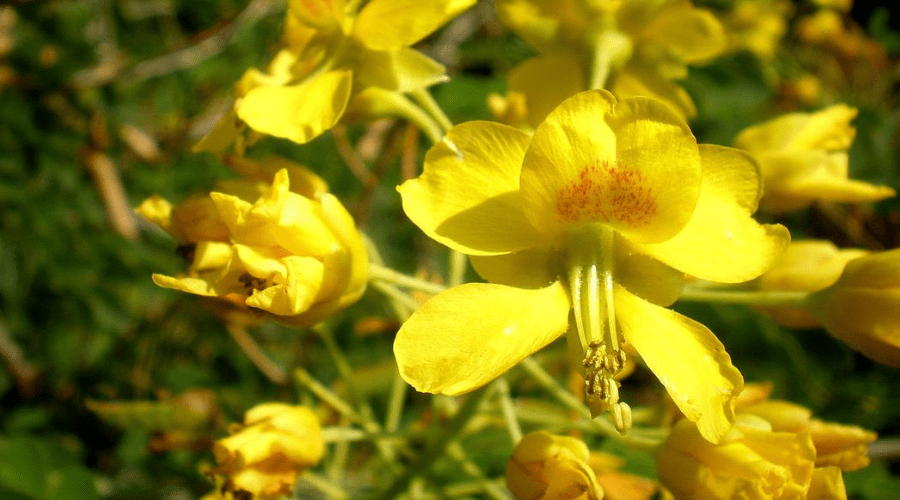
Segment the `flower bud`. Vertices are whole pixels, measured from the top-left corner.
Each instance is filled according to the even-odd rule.
[[[831,286],[813,294],[810,298],[810,310],[815,317],[831,334],[875,361],[892,366],[900,366],[900,248],[858,258],[849,262],[838,280]]]
[[[570,437],[553,435],[543,431],[526,434],[515,448],[506,468],[506,485],[518,500],[570,500],[579,499],[598,500],[603,498],[603,492],[592,469],[588,466],[589,450],[582,441]]]
[[[768,291],[815,292],[828,287],[837,281],[847,262],[870,253],[860,249],[839,249],[831,242],[819,240],[806,241],[792,242],[777,264],[755,281],[755,285],[759,290]],[[804,309],[767,307],[759,309],[783,325],[795,328],[811,328],[819,325],[819,321]]]
[[[784,212],[803,208],[816,201],[861,202],[875,201],[896,195],[891,188],[848,179],[848,150],[855,135],[855,129],[849,124],[858,111],[845,105],[835,105],[815,113],[790,113],[744,130],[735,138],[735,146],[747,151],[757,159],[764,181],[765,191],[760,202],[760,209],[772,212]]]

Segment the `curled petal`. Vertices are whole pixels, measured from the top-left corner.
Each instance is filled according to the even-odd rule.
[[[394,351],[402,377],[416,389],[423,392],[457,395],[473,390],[489,382],[522,360],[550,343],[566,330],[571,306],[565,288],[558,281],[545,288],[530,290],[490,284],[472,283],[449,289],[432,298],[410,317],[398,332],[394,345]]]
[[[772,267],[786,249],[790,239],[787,229],[779,225],[760,225],[749,215],[755,211],[761,190],[760,178],[754,165],[747,155],[729,148],[701,144],[700,150],[703,161],[703,181],[699,200],[690,220],[681,232],[669,240],[658,244],[636,245],[639,250],[688,274],[711,281],[736,283],[753,279]]]
[[[696,423],[702,437],[716,444],[731,427],[734,421],[734,401],[743,386],[743,380],[720,341],[703,325],[673,311],[654,305],[639,298],[617,285],[615,289],[616,316],[625,337],[634,347],[651,370],[655,373],[685,417]]]
[[[237,105],[237,116],[253,129],[259,132],[277,137],[286,138],[301,144],[308,142],[336,124],[345,110],[351,92],[352,74],[349,70],[327,72],[301,84],[288,86],[266,85],[253,88]]]
[[[377,50],[394,50],[414,44],[456,16],[476,3],[476,0],[371,0],[362,10],[356,20],[354,28],[354,36],[370,49]]]
[[[518,193],[518,178],[525,149],[529,141],[528,134],[504,125],[488,122],[467,122],[453,128],[444,140],[432,147],[426,155],[424,173],[419,177],[406,182],[398,188],[402,198],[404,211],[428,236],[452,248],[471,255],[492,255],[513,252],[533,246],[539,241],[536,231],[525,218]]]

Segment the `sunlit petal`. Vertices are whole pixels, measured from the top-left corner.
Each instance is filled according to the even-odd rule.
[[[779,225],[761,225],[751,217],[761,193],[761,182],[755,166],[748,156],[734,149],[701,144],[700,149],[703,161],[703,181],[699,200],[691,219],[681,232],[669,240],[661,243],[635,246],[641,251],[686,273],[704,279],[720,282],[741,282],[753,279],[772,267],[786,249],[790,239],[787,229]]]
[[[398,332],[394,345],[394,352],[403,378],[419,391],[455,395],[467,392],[484,385],[561,335],[567,329],[570,304],[566,290],[558,281],[550,286],[535,290],[520,289],[499,285],[474,283],[452,288],[432,298],[410,317]]]
[[[721,343],[705,326],[675,312],[652,304],[633,295],[620,286],[615,287],[616,317],[627,341],[631,342],[647,366],[655,373],[685,417],[696,423],[703,437],[716,444],[731,427],[734,421],[734,400],[743,388],[743,380]]]
[[[411,220],[433,239],[465,253],[487,255],[512,252],[539,244],[537,232],[524,217],[518,193],[518,177],[523,155],[529,141],[528,134],[504,125],[488,122],[468,122],[452,128],[445,140],[435,145],[426,155],[424,172],[420,177],[406,182],[398,188],[402,198],[404,210]]]

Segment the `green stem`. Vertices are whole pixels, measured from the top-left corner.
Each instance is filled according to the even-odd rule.
[[[445,286],[407,275],[383,266],[371,264],[369,266],[369,279],[383,281],[400,287],[409,288],[433,294],[439,293],[445,290]]]
[[[337,344],[331,331],[321,323],[314,328],[325,346],[341,378],[345,381],[350,392],[351,398],[355,404],[357,410],[364,420],[363,425],[364,429],[371,432],[381,432],[381,425],[375,420],[373,411],[363,398],[356,384],[354,374],[350,365],[343,352]],[[390,462],[395,456],[395,449],[390,443],[376,442],[377,447],[385,459]]]
[[[434,99],[428,90],[424,89],[417,89],[410,92],[411,97],[428,113],[431,115],[443,130],[444,134],[453,128],[453,124],[440,106]]]
[[[806,309],[810,292],[782,291],[733,291],[692,287],[684,288],[679,300],[694,302],[702,302],[734,304],[763,307],[780,307]]]
[[[412,481],[431,468],[434,462],[442,456],[450,443],[460,435],[468,423],[477,413],[482,402],[490,391],[491,386],[486,386],[471,393],[461,406],[459,410],[447,424],[441,428],[442,432],[437,437],[404,473],[395,479],[391,484],[375,497],[378,500],[393,500],[407,489]]]
[[[461,285],[465,280],[465,276],[467,265],[467,256],[461,252],[451,249],[449,271],[449,278],[448,282],[450,287]]]
[[[397,371],[394,376],[390,394],[385,422],[385,430],[388,432],[396,432],[400,425],[406,396],[408,392],[409,386]]]
[[[418,309],[419,305],[414,299],[395,286],[379,281],[374,281],[369,284],[389,298],[397,316],[401,321],[405,321],[410,315],[414,311]]]
[[[504,492],[498,485],[487,478],[484,473],[468,456],[463,448],[458,441],[452,441],[448,447],[448,455],[459,463],[464,472],[472,476],[481,487],[488,497],[498,500],[510,500],[509,495]]]
[[[514,445],[518,443],[522,437],[522,431],[518,419],[516,408],[511,398],[510,394],[509,385],[505,377],[502,376],[497,379],[496,385],[497,389],[497,395],[504,421],[510,436],[511,440]]]

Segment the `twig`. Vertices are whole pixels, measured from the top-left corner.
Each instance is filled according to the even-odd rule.
[[[34,394],[35,390],[35,383],[38,376],[38,371],[28,363],[25,359],[21,349],[9,335],[3,323],[0,323],[0,356],[6,365],[12,375],[21,394],[26,397]]]
[[[108,218],[116,232],[126,239],[133,241],[138,238],[138,233],[136,221],[115,167],[111,159],[106,155],[96,151],[91,151],[85,159],[86,166],[94,180],[105,207]]]
[[[226,329],[235,341],[255,366],[272,382],[281,385],[287,383],[288,379],[287,375],[284,370],[275,364],[249,334],[244,325],[229,321],[226,325]]]

